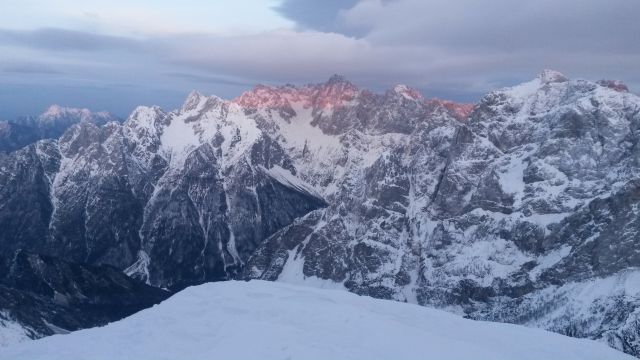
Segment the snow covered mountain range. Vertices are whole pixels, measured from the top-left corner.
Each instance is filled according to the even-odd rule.
[[[81,122],[89,122],[100,126],[112,121],[120,121],[118,118],[106,112],[92,112],[87,109],[82,109],[62,107],[58,105],[52,105],[43,113],[36,117],[23,117],[11,122],[5,121],[0,121],[0,152],[4,152],[16,150],[21,148],[40,139],[53,138],[58,138],[70,127],[75,124]]]
[[[619,82],[572,80],[557,72],[547,70],[532,81],[513,87],[490,92],[476,106],[423,98],[418,91],[399,85],[381,95],[359,88],[337,75],[324,84],[301,86],[258,86],[233,101],[191,93],[181,108],[168,113],[157,107],[138,107],[124,123],[78,121],[59,137],[41,140],[14,151],[0,153],[0,252],[10,255],[22,249],[71,262],[111,266],[152,286],[174,290],[209,281],[236,279],[258,279],[302,283],[349,290],[354,293],[442,308],[471,318],[524,324],[574,336],[598,339],[628,353],[640,356],[640,179],[640,99]],[[16,320],[16,315],[6,309],[0,317]]]

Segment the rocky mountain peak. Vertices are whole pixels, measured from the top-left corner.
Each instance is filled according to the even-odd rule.
[[[334,74],[324,83],[319,85],[324,88],[328,88],[340,90],[357,90],[358,88],[351,82],[345,77],[341,75]]]
[[[187,112],[196,109],[202,101],[206,99],[206,96],[202,95],[199,91],[194,90],[190,92],[182,106],[181,109],[182,112]]]
[[[612,89],[619,92],[629,92],[629,88],[626,84],[619,80],[612,80],[604,79],[597,82],[598,85]]]
[[[558,71],[549,69],[544,69],[538,76],[538,78],[541,82],[545,84],[552,83],[558,83],[565,82],[569,81],[569,78],[565,76],[565,75]]]
[[[294,94],[299,90],[293,86],[278,87],[278,88],[266,85],[260,84],[254,87],[251,91],[247,91],[232,101],[243,107],[253,109],[276,109],[284,107],[288,105],[287,100],[288,95]]]
[[[294,102],[301,104],[305,107],[313,107],[317,109],[331,108],[343,105],[344,103],[352,100],[357,96],[359,89],[345,78],[339,75],[333,75],[327,82],[299,87],[292,85],[279,86],[277,87],[266,85],[257,85],[250,91],[245,92],[240,96],[232,101],[248,109],[266,110],[273,109],[290,111],[291,106]]]
[[[328,85],[345,84],[349,84],[350,82],[342,75],[337,74],[333,74],[328,80],[326,83]]]
[[[407,99],[412,100],[422,100],[423,98],[422,94],[417,90],[409,87],[409,86],[403,84],[399,84],[395,86],[394,85],[393,92],[402,96]]]
[[[107,112],[93,112],[88,109],[65,107],[58,105],[52,105],[41,114],[37,116],[28,116],[19,118],[14,121],[6,123],[4,127],[4,131],[0,131],[0,151],[15,150],[40,139],[46,139],[59,138],[64,132],[75,124],[82,123],[91,123],[100,126],[104,125],[110,122],[121,122],[117,117]]]
[[[45,110],[42,114],[38,116],[37,120],[42,123],[52,123],[58,121],[67,121],[71,120],[80,121],[88,121],[105,123],[111,121],[116,121],[118,118],[107,112],[93,112],[85,108],[65,107],[55,104]]]
[[[451,115],[459,121],[463,121],[467,119],[473,111],[475,107],[475,104],[465,103],[459,103],[447,100],[437,99],[428,99],[424,101],[428,105],[436,105],[441,106],[448,110]]]
[[[137,106],[132,112],[128,118],[126,122],[148,122],[159,117],[166,116],[166,112],[158,106]]]
[[[155,143],[162,132],[167,123],[168,114],[164,110],[157,106],[147,107],[149,106],[139,106],[133,111],[124,124],[126,131],[139,142],[144,143],[148,146]]]
[[[326,83],[315,86],[316,89],[313,102],[316,108],[332,108],[339,107],[350,101],[354,100],[357,96],[359,92],[359,88],[342,76],[338,75],[333,75]]]
[[[41,114],[38,118],[44,121],[56,119],[66,117],[72,116],[82,118],[80,119],[85,119],[90,117],[92,113],[88,109],[84,108],[71,108],[63,107],[56,104],[52,105]]]

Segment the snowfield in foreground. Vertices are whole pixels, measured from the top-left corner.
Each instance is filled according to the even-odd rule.
[[[263,281],[211,283],[186,289],[161,304],[104,327],[84,330],[66,335],[57,335],[0,349],[0,359],[65,359],[191,359],[477,359],[581,359],[634,359],[595,341],[570,338],[541,330],[506,324],[472,321],[444,312],[414,305],[363,297],[342,291],[317,289]]]

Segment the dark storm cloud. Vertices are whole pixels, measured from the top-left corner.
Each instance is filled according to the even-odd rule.
[[[75,31],[56,28],[43,28],[34,30],[18,30],[0,29],[0,44],[5,44],[51,51],[86,51],[109,50],[132,50],[141,46],[139,41],[129,38],[96,34],[87,32]]]

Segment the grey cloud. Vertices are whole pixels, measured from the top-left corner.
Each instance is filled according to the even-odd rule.
[[[448,0],[400,0],[384,2],[379,0],[361,0],[358,5],[341,13],[341,19],[345,26],[367,30],[366,38],[374,42],[383,43],[424,45],[445,48],[455,52],[489,52],[497,50],[518,51],[525,49],[534,49],[552,51],[572,50],[587,53],[599,51],[608,51],[616,53],[632,53],[640,51],[640,44],[637,40],[640,28],[637,16],[640,12],[640,0],[562,0],[513,1],[509,0]]]
[[[51,66],[47,64],[31,62],[11,62],[4,65],[0,64],[0,68],[2,72],[6,73],[25,74],[34,74],[38,75],[49,74],[62,74],[63,72],[58,70]]]
[[[262,82],[297,83],[323,80],[333,73],[341,73],[358,83],[380,89],[401,82],[415,87],[427,89],[435,96],[443,97],[449,94],[460,94],[467,101],[473,96],[478,97],[490,89],[515,84],[532,78],[544,68],[556,68],[570,76],[588,78],[596,80],[602,77],[620,78],[631,83],[638,81],[637,65],[640,54],[628,54],[624,56],[613,56],[607,52],[592,52],[586,57],[582,51],[542,51],[538,49],[523,49],[512,51],[496,49],[492,51],[457,51],[436,46],[408,44],[382,44],[366,39],[357,39],[341,35],[316,32],[275,32],[253,36],[222,38],[216,37],[177,41],[172,46],[172,61],[181,66],[198,69],[206,73],[214,73],[251,79]]]
[[[341,28],[338,19],[338,14],[343,10],[351,8],[357,4],[359,0],[325,0],[321,1],[313,0],[286,0],[274,9],[289,19],[294,21],[302,28],[323,31],[348,31],[347,29]]]
[[[227,37],[204,37],[175,39],[164,46],[173,48],[170,54],[171,61],[178,65],[201,69],[207,72],[261,81],[296,82],[305,79],[313,79],[319,76],[324,77],[336,72],[348,73],[357,65],[364,69],[378,62],[375,58],[365,61],[376,50],[371,48],[367,42],[346,37],[342,35],[316,32],[274,31],[255,35]]]
[[[0,43],[4,44],[38,49],[52,51],[89,51],[112,50],[133,50],[141,47],[141,42],[130,38],[97,34],[56,28],[42,28],[34,30],[18,30],[0,29]]]
[[[238,86],[249,87],[255,85],[255,84],[248,81],[235,80],[227,77],[213,75],[195,74],[191,73],[175,72],[168,72],[164,75],[179,78],[198,83],[217,84],[234,86]]]
[[[636,38],[640,31],[640,23],[635,18],[640,11],[640,0],[540,0],[527,2],[507,0],[364,0],[340,2],[336,1],[286,0],[279,8],[280,12],[297,22],[302,27],[324,31],[273,32],[251,36],[194,38],[174,42],[171,60],[179,64],[202,71],[270,82],[293,82],[318,81],[337,71],[366,86],[381,88],[400,82],[433,92],[436,96],[458,94],[465,99],[476,97],[493,88],[511,85],[531,78],[544,68],[555,68],[573,77],[596,79],[604,77],[621,79],[631,84],[640,82],[637,66],[640,55],[640,42]],[[326,29],[337,32],[327,34]]]

